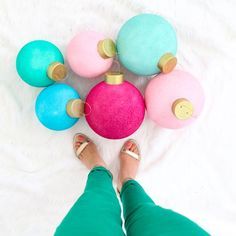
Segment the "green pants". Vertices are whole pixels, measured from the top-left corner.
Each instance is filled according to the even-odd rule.
[[[85,190],[81,197],[77,201],[58,227],[55,233],[55,236],[123,236],[125,235],[122,229],[121,210],[120,205],[112,185],[112,176],[109,171],[102,167],[95,167],[89,174]],[[128,180],[123,186],[121,192],[121,200],[123,205],[126,233],[129,236],[156,236],[160,235],[165,236],[204,236],[209,234],[202,229],[196,224],[183,216],[170,210],[165,209],[156,205],[139,184],[133,180]]]

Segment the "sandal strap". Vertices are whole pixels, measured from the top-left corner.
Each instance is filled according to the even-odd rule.
[[[128,154],[129,156],[137,160],[140,160],[141,159],[140,155],[131,151],[127,150],[122,150],[122,153]]]
[[[79,157],[83,150],[86,148],[89,143],[89,141],[85,141],[85,143],[84,141],[76,151],[76,156]]]

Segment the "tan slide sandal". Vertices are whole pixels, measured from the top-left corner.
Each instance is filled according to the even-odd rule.
[[[135,159],[140,161],[141,159],[140,153],[139,149],[140,150],[138,145],[136,141],[132,139],[130,139],[126,141],[121,150],[121,153],[124,153]],[[131,142],[135,144],[137,146],[138,152],[139,154],[136,153],[126,149],[125,145],[127,142]]]
[[[76,157],[78,157],[80,160],[80,155],[90,142],[91,142],[89,138],[85,135],[81,133],[76,133],[78,134],[75,134],[73,141],[73,146]],[[85,141],[81,142],[77,140],[78,136],[80,136],[84,137],[84,140]],[[81,143],[80,144],[79,148],[76,149],[77,143]]]
[[[126,141],[122,147],[120,153],[122,153],[126,154],[130,157],[134,159],[139,162],[141,159],[140,153],[140,149],[139,146],[135,140],[131,139],[130,139]],[[127,142],[130,142],[136,145],[137,150],[138,148],[138,153],[132,152],[134,151],[127,150],[126,146]],[[126,181],[131,180],[133,179],[129,177],[125,178],[120,185],[118,182],[117,191],[119,194],[120,192],[120,188],[121,190],[122,186]],[[118,178],[119,180],[119,175]],[[118,186],[121,185],[120,187]]]

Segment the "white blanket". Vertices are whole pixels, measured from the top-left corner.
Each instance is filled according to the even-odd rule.
[[[37,120],[34,113],[34,102],[41,89],[28,86],[20,80],[15,68],[16,55],[21,46],[31,40],[42,39],[52,41],[64,52],[68,42],[79,30],[90,29],[104,32],[107,36],[115,38],[120,27],[127,19],[139,13],[146,12],[159,13],[168,19],[175,27],[178,35],[178,68],[183,69],[193,74],[198,78],[205,90],[206,100],[204,111],[195,124],[180,130],[169,130],[158,127],[147,118],[139,130],[132,136],[140,143],[143,158],[138,179],[156,203],[164,207],[173,209],[193,219],[213,235],[236,236],[236,189],[235,185],[236,173],[235,169],[236,161],[235,137],[236,133],[236,86],[235,68],[236,64],[236,20],[235,16],[236,2],[232,0],[197,0],[150,0],[146,1],[118,0],[59,0],[55,1],[41,0],[0,0],[0,236],[50,236],[70,208],[83,191],[88,172],[74,156],[72,148],[72,137],[77,132],[83,132],[90,136],[98,145],[102,154],[115,176],[118,170],[118,152],[124,140],[115,141],[103,139],[94,133],[82,118],[73,128],[63,132],[54,132],[46,129]],[[99,81],[83,79],[72,74],[68,81],[85,97],[90,88]],[[149,79],[136,77],[128,73],[127,78],[143,91]]]

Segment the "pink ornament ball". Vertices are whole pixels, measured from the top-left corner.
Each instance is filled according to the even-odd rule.
[[[94,78],[99,76],[103,74],[108,71],[111,66],[113,62],[113,57],[115,54],[115,47],[113,44],[112,40],[107,39],[100,33],[95,32],[91,31],[82,31],[73,38],[68,45],[66,54],[68,62],[72,70],[78,75],[82,77],[89,78]]]
[[[123,81],[123,75],[115,74],[106,74],[106,81],[100,83],[93,87],[87,96],[85,104],[85,116],[88,123],[91,128],[99,135],[108,139],[121,139],[131,135],[139,128],[144,118],[145,112],[145,103],[142,95],[138,89],[133,85],[127,81]]]
[[[145,99],[147,111],[148,116],[158,125],[165,128],[176,129],[181,128],[192,123],[198,117],[202,110],[204,103],[204,92],[198,81],[190,74],[186,72],[178,70],[175,70],[168,74],[161,74],[153,78],[149,83],[146,89],[145,94]]]

